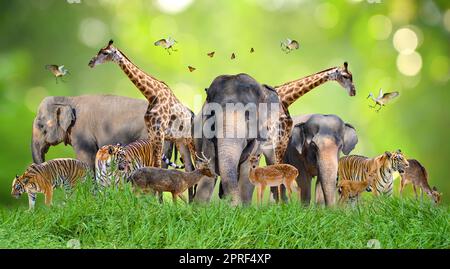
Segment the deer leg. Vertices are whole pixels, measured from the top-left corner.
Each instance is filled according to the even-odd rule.
[[[405,185],[405,181],[402,179],[400,183],[400,192],[399,190],[400,194],[400,196],[401,198],[403,194],[403,190]]]
[[[266,185],[261,184],[260,187],[261,185],[260,189],[261,187],[261,194],[260,192],[261,197],[260,202],[262,207],[263,201],[264,193],[266,186]]]
[[[288,192],[289,203],[290,202],[292,202],[292,187],[293,181],[291,181],[286,185],[288,186],[285,186]]]
[[[281,199],[281,184],[277,186],[278,197],[279,199],[278,198],[277,203],[281,203],[282,198],[281,200],[280,197]]]
[[[418,193],[417,195],[416,185],[413,184],[413,188],[415,195],[416,201],[418,198]]]
[[[184,196],[183,193],[179,193],[181,194],[178,194],[178,197],[186,204],[188,204],[188,202]]]
[[[261,194],[261,190],[260,186],[257,186],[257,204],[259,207],[260,203]]]
[[[172,192],[173,205],[174,203],[176,206],[177,202],[177,194],[176,194]]]

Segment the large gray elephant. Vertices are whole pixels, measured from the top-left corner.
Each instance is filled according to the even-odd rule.
[[[50,146],[54,146],[63,142],[72,146],[78,159],[87,163],[93,170],[96,152],[101,146],[120,143],[127,144],[139,139],[147,139],[147,134],[143,116],[147,110],[148,102],[144,100],[112,95],[85,95],[72,97],[52,96],[44,98],[39,107],[33,123],[32,146],[32,157],[34,162],[39,164],[45,161],[45,156]],[[188,148],[180,148],[180,152],[183,157],[187,170],[193,169]],[[173,147],[171,143],[166,143],[164,153],[170,159]]]
[[[245,204],[251,203],[254,187],[248,180],[249,167],[248,158],[251,154],[259,150],[259,143],[267,138],[267,119],[270,115],[272,110],[271,104],[279,105],[279,98],[274,89],[266,85],[262,85],[247,74],[239,74],[235,75],[223,75],[216,78],[207,90],[207,98],[202,110],[195,118],[195,128],[202,127],[203,131],[200,139],[196,133],[196,151],[204,153],[207,157],[212,159],[211,164],[216,167],[216,174],[221,175],[221,194],[231,197],[235,204],[241,202]],[[198,185],[194,201],[208,202],[211,198],[216,182],[209,180],[201,180]],[[249,108],[245,113],[244,117],[239,117],[237,113],[229,109],[229,106],[241,105]],[[210,111],[213,106],[219,106],[224,113],[220,114]],[[204,130],[213,129],[214,135],[205,135]],[[235,130],[236,134],[228,135],[228,130]],[[259,104],[269,104],[265,110]],[[236,135],[239,131],[244,132],[243,136]]]
[[[335,204],[336,184],[339,156],[341,152],[347,155],[353,150],[358,141],[355,128],[349,124],[342,121],[342,119],[335,115],[312,114],[297,117],[293,117],[295,123],[286,153],[285,158],[285,162],[295,166],[299,171],[297,182],[301,189],[301,199],[303,203],[309,204],[311,197],[311,182],[313,177],[317,177],[317,181],[315,189],[317,203],[321,203],[325,202],[326,206]]]

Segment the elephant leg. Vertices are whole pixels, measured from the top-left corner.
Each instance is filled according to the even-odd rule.
[[[242,203],[246,205],[252,204],[251,203],[254,190],[254,186],[249,180],[249,171],[250,167],[248,161],[243,162],[245,163],[240,164],[239,171],[240,169],[239,175],[239,179],[238,183],[239,187],[239,195]]]
[[[300,173],[296,180],[297,180],[297,185],[299,186],[300,190],[300,194],[301,202],[307,206],[310,204],[311,200],[311,185],[312,177],[304,173]]]
[[[315,193],[315,200],[317,204],[324,204],[325,200],[324,199],[324,194],[321,182],[318,178],[316,182]]]
[[[95,168],[95,158],[97,151],[97,147],[94,145],[86,145],[81,142],[81,143],[77,142],[73,142],[73,147],[76,154],[76,158],[81,161],[89,165],[91,172],[93,172]]]

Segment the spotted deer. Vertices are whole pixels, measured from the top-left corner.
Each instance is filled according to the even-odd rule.
[[[249,157],[250,168],[249,179],[251,183],[257,187],[257,203],[261,205],[263,199],[264,191],[267,186],[272,187],[278,187],[278,195],[280,195],[281,189],[281,185],[284,185],[288,191],[288,196],[290,201],[292,201],[292,185],[297,177],[298,175],[298,170],[294,166],[287,164],[277,164],[271,165],[264,167],[258,167],[259,163],[260,155],[253,155]]]

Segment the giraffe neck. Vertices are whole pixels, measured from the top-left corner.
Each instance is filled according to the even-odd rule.
[[[310,91],[315,88],[323,84],[328,81],[337,79],[336,71],[338,67],[333,67],[335,68],[330,68],[306,77],[286,83],[282,85],[275,88],[279,96],[280,100],[285,106],[286,108],[296,101],[296,100]]]
[[[163,95],[168,96],[173,95],[173,94],[166,84],[151,76],[146,73],[139,68],[126,57],[121,51],[117,49],[113,61],[117,63],[122,70],[136,87],[137,87],[146,98],[150,102],[154,102],[155,98]]]

